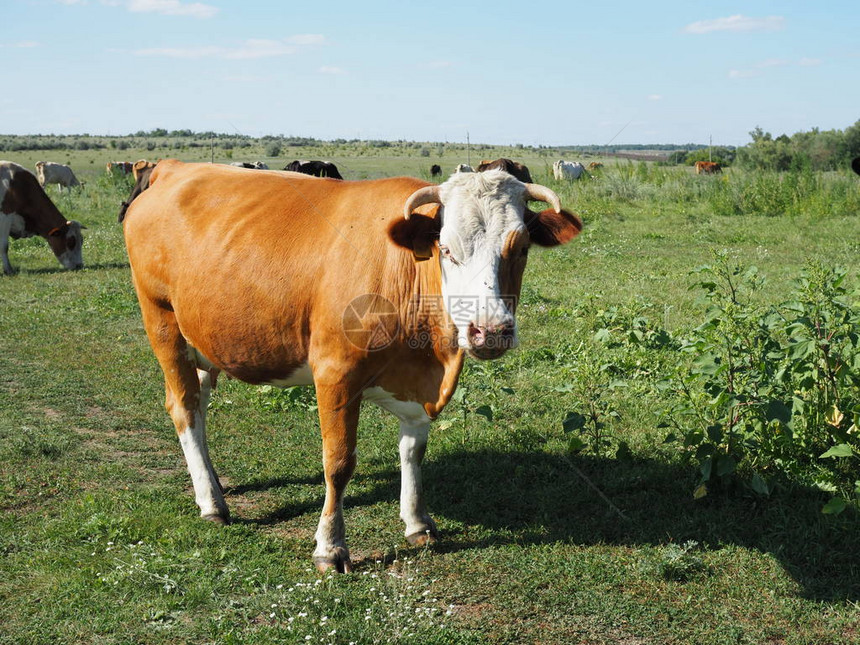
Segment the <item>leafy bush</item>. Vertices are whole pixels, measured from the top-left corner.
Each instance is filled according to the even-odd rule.
[[[769,493],[766,476],[779,474],[810,483],[838,496],[825,509],[836,513],[860,499],[855,460],[860,451],[860,309],[849,301],[844,271],[809,263],[799,278],[791,301],[775,306],[759,305],[754,298],[764,282],[755,267],[745,269],[718,253],[714,265],[698,268],[696,287],[703,291],[708,305],[704,321],[684,343],[681,350],[694,356],[691,364],[660,386],[674,397],[663,426],[675,428],[666,441],[677,443],[698,462],[702,480],[694,495],[703,497],[711,487],[742,468],[749,477],[749,486],[758,493]]]

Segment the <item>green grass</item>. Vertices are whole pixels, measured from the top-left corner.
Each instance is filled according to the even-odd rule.
[[[848,266],[857,285],[858,212],[847,210],[807,214],[716,214],[708,196],[716,181],[756,183],[756,178],[732,171],[725,178],[695,177],[686,169],[666,169],[610,164],[596,181],[560,185],[542,174],[539,158],[524,161],[587,221],[582,236],[566,247],[531,254],[519,316],[523,346],[496,363],[468,363],[462,382],[466,399],[449,405],[431,434],[424,475],[428,503],[444,539],[428,551],[406,547],[397,508],[399,482],[395,420],[368,406],[362,413],[357,473],[348,490],[345,521],[357,573],[322,579],[312,569],[313,534],[323,499],[320,441],[311,398],[290,402],[236,381],[221,379],[210,410],[210,445],[236,523],[223,529],[199,520],[179,446],[163,405],[162,377],[143,334],[116,212],[128,188],[99,178],[106,159],[155,156],[141,150],[127,154],[79,153],[84,190],[53,198],[63,212],[87,225],[83,271],[62,272],[42,239],[12,241],[11,259],[21,272],[0,285],[0,643],[388,643],[856,643],[860,632],[860,563],[857,514],[821,515],[825,493],[785,480],[765,499],[738,487],[693,500],[697,472],[667,445],[656,423],[665,404],[653,383],[682,358],[668,350],[637,348],[615,354],[592,339],[607,311],[640,312],[679,335],[702,319],[689,272],[718,248],[759,268],[769,281],[761,297],[778,303],[808,257]],[[562,421],[591,397],[618,411],[606,426],[607,449],[572,454]],[[378,156],[297,153],[342,161],[353,177],[419,173],[437,157],[400,156],[388,149]],[[611,359],[626,387],[605,388],[599,367]],[[6,157],[32,167],[31,159],[9,152]],[[489,405],[493,421],[474,411]]]

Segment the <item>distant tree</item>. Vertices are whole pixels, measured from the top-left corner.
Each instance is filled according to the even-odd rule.
[[[280,157],[282,150],[281,144],[275,140],[266,146],[266,152],[267,156],[272,157]]]
[[[672,152],[671,152],[667,159],[667,164],[674,165],[679,165],[687,163],[686,158],[689,152],[690,151],[684,150],[677,150]]]

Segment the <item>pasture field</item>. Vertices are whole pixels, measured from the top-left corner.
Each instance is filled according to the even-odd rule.
[[[495,362],[468,361],[457,396],[432,428],[424,470],[425,493],[443,540],[426,550],[407,547],[398,515],[397,423],[370,405],[362,411],[357,472],[347,491],[345,516],[355,573],[320,577],[312,567],[313,536],[323,499],[320,441],[312,389],[278,391],[221,378],[211,404],[208,439],[235,523],[220,528],[199,519],[178,441],[163,405],[163,379],[144,335],[116,213],[129,182],[103,176],[106,151],[6,153],[6,158],[31,168],[38,158],[71,163],[85,187],[70,194],[49,193],[63,213],[86,224],[83,271],[63,272],[41,238],[12,241],[9,258],[21,273],[0,281],[0,643],[501,643],[748,644],[855,643],[860,639],[860,523],[855,506],[835,515],[820,512],[829,498],[807,474],[766,473],[768,494],[747,485],[749,471],[695,499],[701,473],[689,454],[660,427],[673,394],[659,385],[695,358],[659,338],[682,339],[705,321],[705,305],[691,269],[715,261],[714,251],[767,277],[755,300],[775,304],[790,298],[794,281],[811,260],[846,268],[845,285],[860,285],[860,178],[835,173],[798,179],[812,183],[786,197],[771,178],[729,171],[723,177],[694,177],[689,170],[611,161],[595,180],[562,185],[546,175],[552,158],[520,158],[513,149],[477,153],[521,159],[586,222],[582,235],[565,247],[532,251],[518,313],[522,346]],[[273,169],[299,157],[332,159],[348,179],[399,174],[425,175],[437,158],[391,151],[365,157],[332,150],[285,151]],[[126,150],[109,158],[131,160],[175,155]],[[446,171],[464,159],[443,158]]]

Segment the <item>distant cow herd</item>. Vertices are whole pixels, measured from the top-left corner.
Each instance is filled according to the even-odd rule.
[[[79,268],[84,264],[81,257],[82,227],[79,223],[64,219],[45,192],[47,185],[56,184],[60,191],[80,187],[81,183],[68,165],[52,162],[38,161],[35,165],[35,176],[24,168],[12,162],[0,161],[0,256],[5,274],[14,273],[8,257],[9,239],[38,235],[44,237],[64,268]],[[128,199],[121,203],[117,221],[122,222],[130,205],[149,185],[150,175],[156,164],[145,160],[134,162],[110,161],[105,164],[107,174],[132,175],[135,181]],[[530,170],[523,164],[507,158],[500,158],[495,160],[482,160],[475,170],[467,164],[459,164],[454,168],[453,173],[502,170],[525,183],[532,183]],[[576,161],[557,160],[552,166],[552,176],[556,181],[575,180],[589,176],[603,168],[603,163],[593,161],[586,166]],[[342,175],[334,163],[318,160],[296,160],[284,166],[283,170],[319,177],[342,180]],[[696,175],[710,175],[723,173],[719,162],[696,161],[694,167]],[[268,170],[269,166],[263,161],[235,162],[228,165],[244,169]],[[429,170],[430,178],[442,177],[443,172],[440,164],[432,164]],[[851,169],[860,176],[860,157],[851,160]]]

